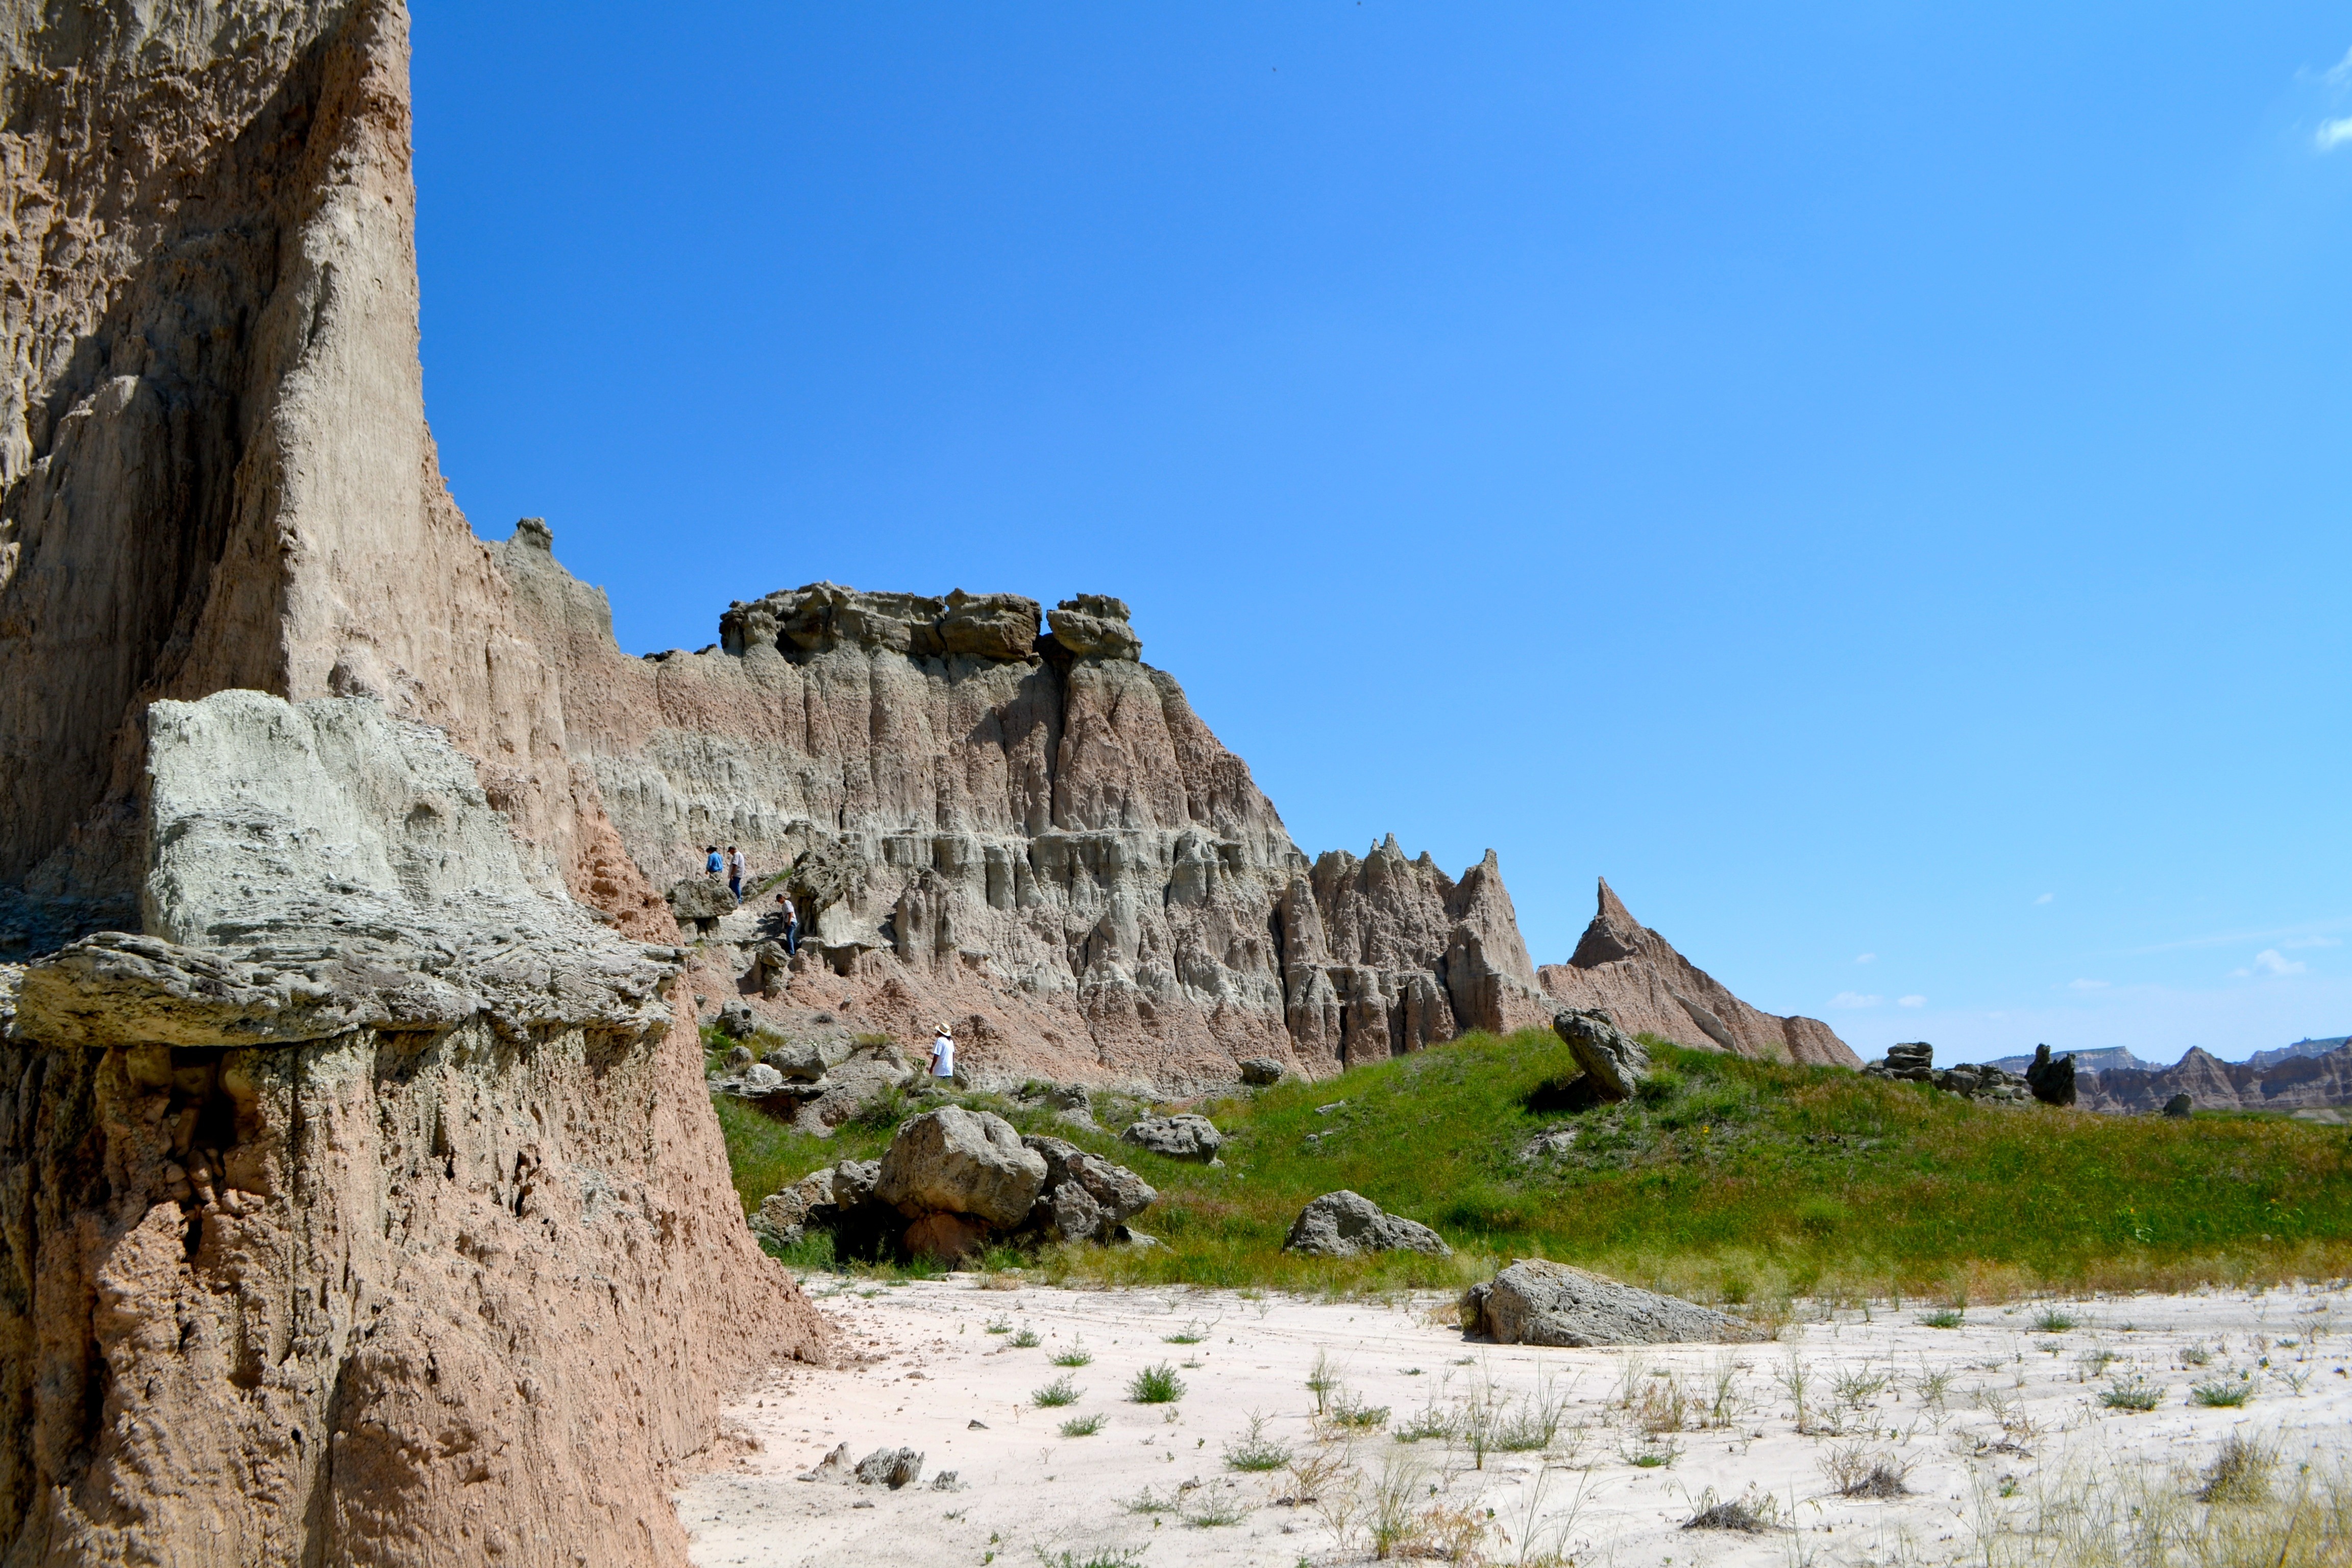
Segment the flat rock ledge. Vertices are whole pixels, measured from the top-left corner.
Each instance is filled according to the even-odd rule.
[[[1460,1307],[1465,1333],[1497,1343],[1572,1348],[1701,1342],[1757,1342],[1772,1337],[1760,1328],[1712,1309],[1619,1282],[1581,1269],[1541,1259],[1512,1262],[1491,1281],[1474,1286],[1465,1295]]]

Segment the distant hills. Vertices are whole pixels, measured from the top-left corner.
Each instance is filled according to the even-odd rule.
[[[2291,1110],[2352,1107],[2352,1036],[2304,1039],[2276,1049],[2257,1052],[2242,1063],[2225,1062],[2199,1047],[2192,1047],[2169,1068],[2146,1062],[2126,1047],[2073,1052],[2077,1072],[2077,1103],[2087,1110],[2119,1112],[2156,1111],[2177,1094],[2188,1093],[2197,1109]],[[2032,1058],[2016,1055],[1990,1064],[2021,1073]]]

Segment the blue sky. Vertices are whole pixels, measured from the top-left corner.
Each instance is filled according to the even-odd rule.
[[[1923,1037],[1947,1060],[2053,1046],[2231,1055],[2352,1028],[2347,487],[2352,355],[2352,14],[2321,5],[1622,6],[1315,3],[1219,6],[672,5],[651,27],[640,7],[414,1],[417,160],[427,403],[456,496],[485,537],[544,514],[566,564],[610,591],[625,649],[702,646],[727,601],[818,579],[919,591],[1111,592],[1311,852],[1397,837],[1456,871],[1496,847],[1537,959],[1564,960],[1605,874],[1636,914],[1758,1005],[1824,1016],[1865,1054]]]

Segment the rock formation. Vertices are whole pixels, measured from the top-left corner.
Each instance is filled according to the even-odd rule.
[[[149,711],[142,932],[92,936],[22,969],[0,1058],[0,1554],[11,1563],[307,1563],[311,1562],[675,1560],[684,1552],[662,1471],[707,1441],[725,1387],[750,1363],[820,1352],[822,1324],[787,1276],[756,1252],[725,1179],[690,1016],[666,1005],[678,950],[638,946],[530,882],[527,854],[477,784],[474,767],[436,731],[393,720],[370,698],[307,702],[236,690]]]
[[[405,12],[394,0],[248,0],[125,6],[0,0],[0,56],[10,114],[1,139],[10,219],[0,237],[9,302],[0,317],[0,950],[42,951],[76,933],[136,923],[142,715],[151,700],[244,687],[292,698],[376,694],[395,715],[438,725],[475,763],[483,789],[518,827],[534,876],[614,911],[642,935],[662,936],[667,922],[602,816],[592,775],[569,766],[551,672],[520,629],[508,584],[448,498],[425,419],[418,358]]]
[[[1859,1068],[1860,1059],[1824,1022],[1802,1016],[1778,1017],[1750,1006],[1682,956],[1658,933],[1637,923],[1604,880],[1598,885],[1598,910],[1566,965],[1544,965],[1538,974],[1544,992],[1574,1008],[1604,1010],[1629,1035],[1653,1034],[1688,1047],[1767,1059]]]
[[[1576,1347],[1696,1342],[1747,1342],[1769,1339],[1769,1333],[1719,1311],[1624,1284],[1585,1270],[1541,1259],[1521,1259],[1500,1270],[1494,1280],[1471,1287],[1460,1302],[1465,1332],[1499,1343]]]
[[[2081,1070],[2082,1054],[2076,1054],[2075,1102],[2082,1109],[2109,1112],[2143,1113],[2161,1110],[2173,1097],[2186,1095],[2198,1109],[2293,1111],[2352,1106],[2352,1045],[2313,1055],[2272,1053],[2267,1063],[2259,1056],[2243,1063],[2225,1062],[2195,1047],[2168,1068]]]
[[[1451,1255],[1451,1248],[1434,1230],[1418,1222],[1383,1211],[1376,1204],[1351,1191],[1344,1189],[1320,1195],[1305,1205],[1286,1235],[1283,1251],[1309,1256],[1348,1258],[1371,1253],[1402,1250],[1443,1257]]]

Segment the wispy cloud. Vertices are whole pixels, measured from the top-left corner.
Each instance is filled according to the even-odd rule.
[[[2069,988],[2082,992],[2096,991],[2108,988],[2110,983],[2105,980],[2087,978],[2076,978],[2069,983]]]
[[[2033,900],[2034,905],[2039,906],[2050,904],[2054,899],[2054,893],[2045,892]]]
[[[2346,57],[2326,73],[2324,79],[2331,87],[2340,87],[2352,82],[2352,50],[2347,50]]]
[[[2263,950],[2256,954],[2250,966],[2231,971],[2232,977],[2245,978],[2257,974],[2275,976],[2288,976],[2306,973],[2307,966],[2304,962],[2286,959],[2276,948]]]
[[[1926,1006],[1927,999],[1924,995],[1914,994],[1898,998],[1897,1005],[1907,1008],[1918,1008]]]
[[[1836,1008],[1852,1009],[1874,1007],[1882,1003],[1884,997],[1874,994],[1866,994],[1850,991],[1845,991],[1838,994],[1831,999],[1830,1005]]]
[[[2352,142],[2352,118],[2340,118],[2323,121],[2315,133],[2315,145],[2317,151],[2324,153],[2331,151],[2347,142]]]
[[[2135,956],[2202,948],[2236,946],[2258,941],[2285,948],[2340,945],[2340,940],[2323,933],[2352,928],[2352,920],[2336,919],[2299,926],[2217,932],[2120,951],[2122,954]]]
[[[2343,945],[2341,939],[2315,934],[2287,938],[2276,943],[2281,950],[2287,950],[2336,947]]]
[[[1857,955],[1853,961],[1857,964],[1869,964],[1877,961],[1877,955],[1874,952],[1864,952]]]

